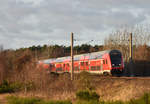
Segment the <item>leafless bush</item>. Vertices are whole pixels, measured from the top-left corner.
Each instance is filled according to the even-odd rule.
[[[1,51],[0,54],[0,84],[5,80],[6,80],[9,75],[9,72],[7,64],[7,57],[5,53],[6,52]]]
[[[5,65],[4,60],[5,60],[3,56],[0,54],[0,85],[4,79],[5,75],[5,66],[4,63]]]
[[[150,32],[149,25],[136,25],[135,27],[129,28],[126,27],[122,28],[119,30],[110,34],[108,38],[105,39],[105,49],[117,49],[121,50],[124,56],[125,61],[128,61],[129,57],[129,34],[132,33],[133,35],[133,54],[135,59],[140,57],[136,56],[138,54],[135,52],[139,52],[139,49],[141,49],[141,47],[143,47],[141,51],[142,51],[146,52],[146,48],[144,48],[144,46],[149,44],[150,38]],[[144,54],[141,54],[142,58]]]
[[[27,92],[28,91],[36,93],[37,92],[41,94],[44,94],[50,96],[57,95],[59,92],[59,96],[61,92],[63,94],[71,93],[74,89],[73,83],[71,81],[69,76],[64,74],[56,75],[58,74],[51,74],[46,71],[48,70],[46,70],[41,67],[37,67],[37,63],[33,58],[29,51],[26,52],[24,52],[20,57],[16,58],[14,62],[15,64],[14,71],[10,79],[11,82],[17,82],[21,83],[23,87],[23,91]]]

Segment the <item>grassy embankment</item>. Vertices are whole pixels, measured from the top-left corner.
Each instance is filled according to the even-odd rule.
[[[115,102],[111,101],[108,102],[104,101],[100,101],[98,98],[97,94],[95,93],[89,94],[89,92],[83,91],[84,92],[79,92],[76,94],[77,98],[75,102],[72,103],[72,102],[68,100],[62,101],[46,101],[39,98],[21,98],[12,96],[8,97],[7,96],[8,104],[150,104],[150,94],[147,93],[143,96],[138,99],[133,99],[129,101],[125,102],[121,101],[113,101]]]
[[[73,102],[72,99],[64,100],[51,100],[53,99],[47,100],[43,100],[43,98],[31,97],[22,97],[10,96],[6,98],[8,104],[150,104],[150,93],[145,93],[143,96],[136,99],[132,99],[128,101],[104,101],[101,95],[97,94],[92,86],[88,80],[90,79],[86,79],[85,81],[85,76],[83,76],[83,74],[81,78],[78,83],[79,84],[83,83],[82,84],[82,86],[80,85],[80,90],[75,93],[75,99]],[[0,93],[8,93],[6,92],[12,93],[21,90],[23,88],[22,85],[21,85],[17,83],[9,83],[6,81],[4,81],[0,87]],[[84,75],[88,74],[86,73],[84,73]],[[106,82],[106,79],[105,80]]]

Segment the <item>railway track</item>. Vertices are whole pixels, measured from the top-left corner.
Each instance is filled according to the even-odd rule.
[[[141,80],[139,79],[144,80],[150,80],[150,76],[142,76],[144,77],[140,76],[141,77],[137,76],[139,77],[133,77],[121,76],[117,77],[119,76],[113,76],[109,75],[105,76],[105,75],[94,74],[90,74],[88,75],[83,76],[86,77],[91,77],[93,79],[98,79],[96,80],[105,79],[137,79]],[[80,74],[74,74],[74,77],[76,80],[80,78]],[[65,74],[66,77],[67,75],[70,79],[70,74]],[[59,75],[58,73],[58,75],[55,77],[58,77]],[[62,75],[61,73],[60,76],[61,74]]]
[[[100,76],[100,78],[104,78],[117,79],[146,79],[150,80],[150,77],[141,77],[143,76],[139,77],[130,77],[122,76],[118,77],[114,76]]]
[[[97,79],[136,79],[147,80],[145,79],[150,80],[150,76],[139,76],[135,77],[137,76],[133,77],[121,76],[117,77],[119,76],[115,76],[107,75],[109,76],[99,75],[91,75],[89,76]]]

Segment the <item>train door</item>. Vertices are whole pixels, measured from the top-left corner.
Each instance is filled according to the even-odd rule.
[[[63,66],[63,68],[65,72],[69,72],[70,67],[69,63],[64,63]]]
[[[108,70],[109,70],[109,66],[108,61],[109,60],[105,59],[105,69]]]
[[[84,61],[80,61],[80,71],[83,71],[84,69]]]
[[[96,71],[96,61],[95,60],[91,60],[90,63],[90,72],[93,73]]]
[[[79,71],[79,62],[75,61],[77,62],[74,62],[74,71],[77,72]]]
[[[103,59],[103,70],[109,70],[109,66],[108,61],[107,59]]]
[[[89,63],[90,62],[86,61],[84,63],[84,69],[87,71],[89,71]]]
[[[103,59],[99,62],[101,62],[101,66],[100,64],[101,70],[99,70],[103,72]]]
[[[56,71],[55,68],[55,64],[51,63],[50,66],[50,72],[55,72]]]
[[[102,61],[98,60],[96,62],[96,71],[100,72],[101,70],[101,62]]]
[[[103,66],[103,71],[106,70],[106,60],[104,58],[102,62],[103,64],[102,63]]]
[[[63,69],[65,73],[66,71],[66,65],[67,64],[63,63]]]
[[[90,72],[93,73],[101,73],[102,69],[102,67],[101,60],[94,60],[90,61]]]
[[[57,63],[56,66],[56,72],[58,72],[58,73],[63,71],[62,64],[61,63]]]

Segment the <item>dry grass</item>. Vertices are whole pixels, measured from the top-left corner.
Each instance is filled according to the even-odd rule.
[[[19,74],[23,77],[20,77],[18,76],[19,79],[15,78],[14,77],[15,81],[23,81],[24,78],[24,84],[32,81],[32,82],[34,86],[30,89],[26,89],[28,90],[23,89],[21,92],[17,92],[16,95],[24,96],[41,97],[46,99],[59,100],[67,100],[69,99],[73,101],[76,99],[75,93],[80,89],[83,89],[83,83],[87,83],[83,81],[82,82],[79,76],[75,81],[71,81],[69,76],[65,75],[61,75],[57,76],[45,73],[45,71],[40,70],[36,69],[38,70],[33,69],[32,71],[30,68],[30,71],[26,69],[22,74]],[[96,76],[87,76],[90,77],[90,82],[91,80],[90,85],[88,81],[89,86],[92,86],[92,89],[95,89],[98,94],[100,95],[100,99],[102,99],[106,101],[110,100],[118,100],[127,101],[133,98],[138,98],[144,94],[145,92],[149,92],[150,90],[150,79],[124,79],[119,77],[117,78],[104,77]]]
[[[138,98],[142,96],[145,92],[149,92],[150,90],[150,79],[124,79],[119,77],[117,78],[104,77],[96,76],[87,76],[90,77],[90,81],[91,81],[89,85],[92,86],[92,89],[95,89],[98,94],[100,95],[100,99],[107,101],[114,101],[118,100],[127,101],[134,98]],[[61,75],[57,76],[53,75],[45,74],[41,72],[40,73],[38,76],[34,77],[33,81],[36,86],[35,89],[30,90],[26,93],[26,96],[30,96],[41,97],[46,99],[59,100],[67,100],[69,99],[73,101],[76,99],[75,93],[80,89],[83,88],[82,84],[86,82],[81,81],[80,77],[76,77],[78,78],[74,81],[73,82],[71,81],[69,76],[65,75]],[[20,96],[25,95],[25,93],[19,93],[22,95]]]
[[[127,101],[131,99],[135,98],[135,99],[140,97],[141,96],[145,93],[150,91],[150,86],[149,88],[150,84],[150,79],[123,79],[117,78],[119,79],[111,79],[107,78],[109,79],[101,79],[101,81],[99,81],[99,86],[98,84],[96,90],[98,94],[100,94],[102,99],[105,100],[115,100],[113,101],[118,100]]]

